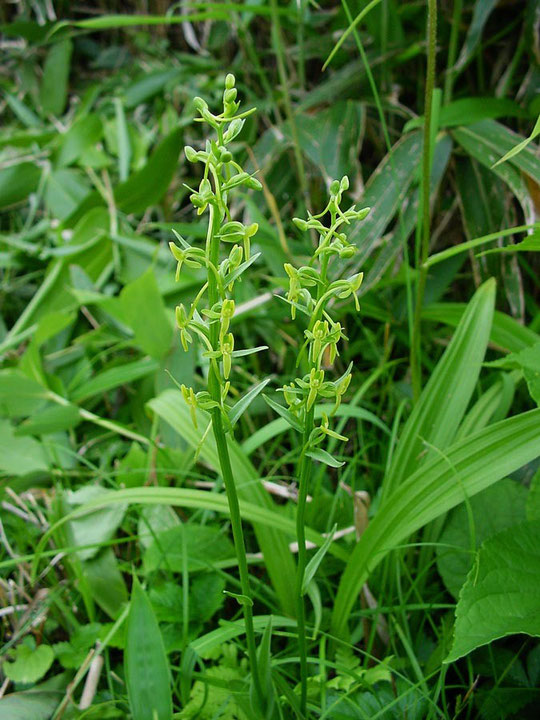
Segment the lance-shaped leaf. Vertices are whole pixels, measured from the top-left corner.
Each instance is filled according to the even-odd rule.
[[[423,526],[475,494],[540,456],[538,429],[540,421],[540,408],[494,424],[445,450],[444,455],[434,456],[397,488],[381,506],[353,551],[341,579],[334,605],[332,631],[337,637],[345,637],[348,619],[363,586],[370,574],[387,554]]]

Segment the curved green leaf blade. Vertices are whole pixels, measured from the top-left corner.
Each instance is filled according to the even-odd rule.
[[[348,618],[363,586],[370,574],[387,554],[417,530],[463,501],[540,456],[538,433],[540,413],[538,409],[496,423],[447,449],[443,455],[434,456],[403,483],[382,503],[376,516],[369,525],[351,554],[340,583],[334,606],[331,631],[338,637],[345,637]]]
[[[480,372],[489,339],[494,309],[496,287],[494,280],[489,280],[475,293],[466,310],[447,349],[430,378],[419,400],[404,427],[388,475],[385,479],[383,498],[393,492],[415,469],[426,442],[440,450],[444,450],[452,441],[469,403]]]

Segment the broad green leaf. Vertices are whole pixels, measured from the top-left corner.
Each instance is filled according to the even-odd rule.
[[[499,180],[508,186],[521,205],[526,218],[533,217],[533,206],[528,186],[518,162],[520,160],[522,166],[524,161],[530,171],[533,166],[540,167],[540,163],[532,157],[528,148],[513,161],[493,167],[504,148],[513,146],[515,142],[512,135],[508,138],[509,131],[495,121],[487,120],[473,125],[453,130],[451,134],[471,158],[478,162],[481,167],[479,174],[482,184],[497,189],[497,185],[492,181]],[[474,234],[480,236],[502,226],[503,209],[500,205],[505,195],[499,188],[496,193],[500,199],[498,204],[490,192],[491,204],[487,202],[475,203],[470,190],[468,197],[468,205],[473,208],[475,213],[483,216],[486,220],[482,229]],[[482,187],[480,191],[487,196],[486,190]],[[491,174],[492,178],[491,184],[487,179]],[[461,192],[461,198],[467,197]]]
[[[457,99],[441,107],[438,122],[438,128],[463,126],[473,124],[485,119],[496,119],[500,117],[524,117],[528,115],[519,104],[512,100],[505,98],[498,98],[497,97],[470,97]],[[423,126],[424,119],[422,115],[408,122],[404,129],[404,133]]]
[[[179,79],[181,72],[180,68],[169,68],[169,69],[146,73],[127,86],[124,91],[123,96],[125,107],[131,109],[159,94],[169,82],[175,79]]]
[[[51,666],[54,660],[54,653],[51,647],[47,645],[40,645],[33,649],[25,644],[20,644],[16,649],[13,661],[9,662],[4,661],[2,665],[2,669],[6,677],[15,683],[28,684],[35,683],[45,675]]]
[[[537,343],[518,352],[511,353],[505,357],[490,363],[489,366],[494,367],[518,369],[522,371],[528,386],[529,391],[534,401],[540,406],[540,339]]]
[[[484,392],[480,396],[467,413],[462,422],[456,435],[456,440],[464,438],[469,434],[485,427],[491,422],[495,422],[504,419],[510,411],[515,391],[515,379],[511,373],[501,373],[500,378],[495,382]]]
[[[49,462],[41,444],[32,438],[15,436],[13,425],[3,419],[0,423],[0,472],[10,475],[20,476],[38,472],[45,472],[49,470]]]
[[[200,623],[208,621],[222,606],[224,601],[225,577],[215,572],[205,572],[189,578],[189,620],[200,627]],[[153,583],[149,591],[149,597],[159,622],[179,623],[183,616],[184,593],[180,583],[167,581],[162,584]]]
[[[335,179],[344,175],[355,176],[359,171],[358,159],[361,139],[365,122],[363,104],[349,100],[335,103],[330,107],[315,114],[300,115],[297,119],[298,144],[304,154],[323,176],[327,186]],[[291,133],[289,124],[285,123],[282,129],[286,138],[291,143],[295,141]]]
[[[61,115],[64,111],[67,99],[68,83],[73,45],[71,39],[64,39],[53,45],[49,51],[44,66],[42,80],[39,93],[42,112],[46,115],[51,114],[57,116]]]
[[[183,133],[182,129],[178,128],[165,138],[157,147],[144,167],[118,186],[115,191],[115,201],[119,209],[126,213],[142,213],[149,207],[159,202],[167,190],[175,174],[180,150],[182,146]]]
[[[0,717],[11,720],[49,720],[64,696],[67,682],[65,675],[61,674],[25,691],[7,694],[0,698]]]
[[[102,125],[99,115],[93,114],[81,118],[74,123],[68,131],[61,137],[56,157],[56,162],[59,167],[65,167],[75,162],[90,147],[94,146],[99,140],[102,134]]]
[[[0,370],[0,415],[6,415],[10,417],[24,417],[30,415],[45,404],[48,392],[47,389],[34,380],[15,370],[10,369]]]
[[[106,209],[96,208],[85,214],[75,228],[72,236],[66,245],[81,246],[79,250],[74,256],[52,260],[48,268],[45,279],[11,329],[9,335],[14,335],[27,327],[34,321],[52,312],[66,312],[79,305],[71,292],[70,266],[82,266],[87,276],[95,282],[112,259],[112,250],[110,241],[105,235],[109,227],[109,217]]]
[[[18,426],[15,432],[15,436],[38,435],[47,435],[74,428],[80,423],[82,419],[79,410],[76,406],[69,404],[64,405],[50,405],[33,414],[25,421]]]
[[[356,244],[359,249],[355,262],[362,263],[369,256],[390,223],[400,208],[405,197],[417,175],[422,149],[422,139],[419,132],[414,132],[400,139],[392,148],[392,157],[387,155],[368,179],[362,194],[362,206],[371,208],[370,214],[361,222],[355,223],[348,235],[348,239]]]
[[[517,352],[540,341],[540,335],[529,328],[520,324],[513,318],[506,314],[495,310],[490,338],[490,342],[506,351]],[[447,324],[451,326],[457,326],[466,310],[466,305],[458,303],[434,303],[423,308],[422,313],[423,319]]]
[[[431,446],[442,452],[451,443],[466,410],[477,382],[489,339],[494,309],[495,295],[495,283],[491,279],[477,291],[468,306],[446,351],[432,374],[402,431],[388,474],[385,478],[383,497],[388,497],[416,468],[428,443],[427,457],[432,453]]]
[[[9,106],[13,112],[24,125],[29,128],[38,128],[41,124],[41,120],[34,112],[27,107],[27,105],[18,98],[8,92],[4,92],[4,96]]]
[[[133,720],[172,720],[172,698],[169,666],[160,629],[150,602],[136,577],[134,576],[130,607],[126,630],[126,645],[124,655],[124,663],[129,704]]]
[[[48,176],[45,191],[45,203],[48,211],[56,218],[62,220],[66,219],[81,203],[90,193],[90,187],[88,182],[80,170],[72,168],[60,168],[51,172]]]
[[[478,552],[476,561],[461,592],[456,611],[455,633],[453,646],[445,662],[453,662],[479,647],[499,638],[518,633],[540,636],[539,590],[540,584],[540,524],[536,521],[514,526],[487,540]]]
[[[342,576],[334,605],[332,624],[333,634],[345,638],[348,618],[364,584],[373,570],[390,551],[423,526],[479,492],[540,456],[540,445],[538,441],[538,430],[540,419],[540,408],[496,423],[445,449],[443,456],[435,455],[411,475],[381,504],[375,517],[370,523],[352,553]]]
[[[118,564],[116,556],[111,548],[105,548],[93,558],[83,562],[82,567],[83,574],[96,604],[112,619],[117,619],[128,600],[128,595],[124,580]]]
[[[214,526],[185,523],[158,533],[145,552],[143,560],[145,573],[150,573],[160,569],[168,569],[174,572],[182,573],[186,561],[188,571],[191,572],[210,569],[211,564],[236,557],[234,548],[228,537],[224,533]],[[186,558],[184,554],[184,547],[186,552]]]
[[[468,502],[456,507],[449,515],[437,546],[437,567],[446,587],[456,599],[473,563],[476,550],[486,540],[506,528],[525,520],[526,488],[511,480],[504,479],[479,493]]]
[[[120,296],[126,322],[134,332],[136,343],[144,352],[155,358],[161,358],[170,350],[173,336],[173,331],[165,310],[165,306],[158,287],[154,273],[151,268],[134,281],[124,287]]]
[[[0,209],[4,208],[22,201],[27,201],[29,197],[37,188],[41,175],[42,171],[36,164],[28,162],[23,162],[0,170]]]
[[[158,368],[159,364],[156,360],[145,358],[144,359],[121,365],[102,371],[92,378],[75,388],[71,393],[71,399],[75,402],[82,402],[91,397],[102,394],[121,385],[128,384],[155,372]]]
[[[323,449],[319,448],[315,448],[308,451],[306,455],[315,460],[323,463],[331,467],[336,468],[342,467],[345,463],[343,461],[339,461],[335,458],[329,453]]]
[[[33,566],[34,573],[40,561],[40,556],[54,532],[65,524],[93,516],[99,510],[117,505],[136,504],[147,506],[155,506],[166,505],[191,509],[202,509],[227,515],[230,511],[226,495],[194,489],[151,487],[144,487],[125,490],[103,492],[65,516],[54,524],[42,535],[35,552]],[[282,513],[278,507],[268,502],[260,503],[252,503],[241,499],[240,506],[242,517],[254,525],[257,537],[268,538],[283,542],[288,551],[287,541],[295,536],[296,530],[295,521]],[[324,536],[306,526],[306,539],[321,547],[325,541]],[[345,562],[350,555],[337,543],[333,543],[327,552]],[[260,529],[273,529],[272,533],[262,533]],[[280,584],[276,581],[276,587],[283,593]],[[274,570],[273,564],[267,561],[268,565]],[[240,467],[233,463],[233,468]]]
[[[119,173],[120,181],[123,182],[128,178],[131,161],[131,144],[124,110],[124,106],[119,98],[115,98],[115,110],[117,134],[118,153],[119,165]]]
[[[476,144],[475,157],[479,153],[483,153],[485,157],[478,156],[479,160],[493,169],[496,161],[500,158],[501,152],[506,154],[512,151],[518,144],[522,144],[524,138],[494,120],[485,120],[468,127],[457,130],[453,133],[460,143],[467,149]],[[520,152],[509,157],[509,164],[514,166],[540,183],[540,160],[536,155],[533,149],[523,145]],[[502,170],[501,166],[497,165],[497,169]]]
[[[126,510],[126,505],[115,505],[105,509],[84,515],[71,520],[68,525],[71,546],[78,546],[95,545],[86,549],[78,551],[79,557],[84,560],[94,557],[99,550],[99,544],[106,542],[113,537],[122,520]],[[65,492],[66,513],[97,498],[106,495],[110,492],[97,485],[86,485],[75,491],[69,491]]]
[[[222,626],[199,637],[190,643],[190,647],[195,651],[198,656],[204,658],[211,654],[214,649],[220,647],[229,641],[245,634],[245,621],[242,619],[237,621],[228,622]],[[291,629],[296,628],[296,620],[287,617],[272,615],[272,624],[273,628],[280,628]],[[256,632],[263,632],[267,625],[270,615],[260,615],[253,618],[254,628]]]

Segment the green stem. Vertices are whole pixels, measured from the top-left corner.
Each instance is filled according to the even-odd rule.
[[[422,240],[418,260],[418,275],[413,332],[413,342],[411,348],[411,369],[413,390],[415,401],[419,398],[421,390],[421,313],[425,290],[428,269],[424,266],[429,254],[430,226],[430,197],[432,110],[433,93],[435,82],[436,45],[437,29],[437,5],[436,0],[428,0],[427,47],[427,65],[425,95],[425,106],[423,140],[422,197]]]
[[[296,584],[297,616],[298,641],[300,662],[300,681],[301,685],[300,712],[303,717],[307,715],[307,650],[305,616],[305,607],[303,591],[303,581],[305,572],[307,557],[305,533],[305,516],[308,486],[311,464],[310,458],[306,454],[308,447],[310,436],[314,426],[314,406],[306,414],[304,427],[302,456],[300,464],[299,475],[298,502],[296,516],[296,530],[298,549]]]
[[[250,584],[244,537],[237,490],[233,475],[220,407],[212,410],[212,423],[221,472],[225,487],[230,513],[231,524],[238,565],[242,595],[251,600]],[[243,606],[249,660],[256,694],[262,708],[264,703],[264,697],[261,686],[257,660],[252,607],[247,601]],[[221,222],[221,212],[211,205],[207,241],[207,252],[210,262],[217,266],[219,259],[219,240],[218,235]],[[211,363],[209,368],[208,383],[208,390],[213,400],[221,404],[221,380],[217,363]],[[220,300],[218,284],[213,273],[208,271],[208,295],[210,308]],[[210,324],[210,341],[214,350],[219,347],[219,324],[215,322]]]
[[[303,446],[298,475],[298,496],[296,518],[296,530],[298,549],[296,584],[297,616],[298,641],[299,649],[301,690],[300,705],[300,712],[302,716],[307,716],[307,682],[308,678],[307,665],[307,650],[303,585],[307,558],[305,534],[305,519],[308,484],[310,475],[311,461],[307,454],[311,434],[314,428],[314,404],[305,415],[303,438]],[[324,254],[321,261],[321,282],[318,288],[317,297],[317,303],[312,319],[313,324],[322,316],[324,307],[323,300],[325,294],[329,256]],[[316,361],[310,360],[308,372],[318,365]],[[333,212],[331,225],[333,228],[335,221],[335,215]]]

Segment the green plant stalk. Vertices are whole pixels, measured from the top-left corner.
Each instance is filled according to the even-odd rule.
[[[299,649],[301,689],[300,706],[300,712],[305,716],[307,712],[307,681],[308,677],[307,664],[307,650],[305,616],[305,604],[303,590],[303,584],[307,560],[305,532],[305,519],[308,485],[312,461],[307,455],[311,434],[314,428],[314,405],[305,415],[303,438],[303,446],[299,469],[298,496],[296,518],[296,530],[298,550],[296,585],[298,641]],[[317,293],[317,303],[319,304],[326,288],[326,280],[328,261],[328,256],[323,256],[321,263],[321,278],[323,282],[319,285]],[[311,321],[313,325],[322,315],[322,305]],[[317,364],[310,360],[308,372]],[[331,225],[336,221],[333,213]]]
[[[427,65],[425,95],[425,105],[423,141],[422,190],[422,238],[418,261],[418,275],[413,332],[413,339],[410,359],[413,391],[415,402],[419,398],[421,390],[421,313],[427,278],[427,270],[424,266],[429,254],[430,226],[431,222],[430,195],[432,121],[433,99],[433,92],[435,84],[437,23],[437,5],[436,0],[428,0],[427,49]]]
[[[298,549],[296,585],[297,615],[297,629],[300,664],[300,681],[301,685],[300,708],[301,715],[305,716],[307,708],[307,650],[305,616],[305,604],[303,592],[303,581],[307,559],[305,532],[305,516],[309,476],[311,461],[306,453],[309,443],[309,439],[314,426],[314,407],[306,413],[303,437],[303,448],[299,471],[298,502],[296,516],[296,530]]]
[[[251,600],[251,591],[243,530],[237,491],[233,475],[220,407],[215,407],[211,412],[213,431],[223,480],[229,506],[232,532],[237,557],[242,594]],[[248,653],[255,691],[262,707],[264,700],[258,669],[252,607],[247,601],[243,605]],[[219,251],[220,243],[218,235],[221,221],[220,213],[211,205],[206,246],[207,256],[215,268],[219,263]],[[208,379],[208,390],[213,400],[221,404],[221,382],[216,363],[210,362]],[[208,295],[210,307],[219,301],[219,292],[215,275],[209,268],[208,273]],[[219,324],[215,322],[210,324],[210,342],[213,348],[217,349],[219,345]]]

